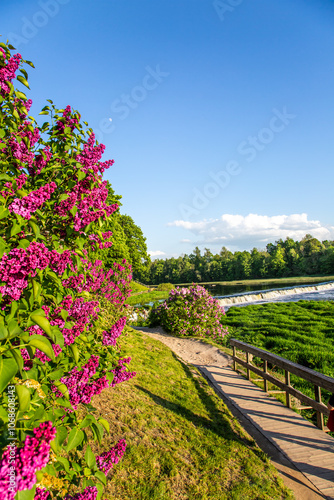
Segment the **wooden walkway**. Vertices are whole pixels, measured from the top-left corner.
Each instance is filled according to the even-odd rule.
[[[248,380],[227,366],[208,365],[202,366],[196,365],[207,379],[211,382],[215,389],[246,417],[257,430],[286,456],[305,477],[314,485],[316,490],[325,498],[334,500],[334,439],[295,412],[289,409]]]

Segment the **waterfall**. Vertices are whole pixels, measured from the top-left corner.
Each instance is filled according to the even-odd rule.
[[[320,283],[315,285],[301,285],[297,287],[291,287],[261,291],[248,292],[240,294],[236,294],[227,296],[215,296],[221,306],[229,306],[237,304],[242,304],[260,301],[271,301],[286,296],[292,296],[296,294],[300,294],[324,291],[326,290],[330,290],[334,291],[334,282],[328,282],[324,283]]]

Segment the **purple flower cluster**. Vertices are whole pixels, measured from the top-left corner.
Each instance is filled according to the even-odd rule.
[[[99,356],[91,356],[90,360],[84,365],[80,371],[76,367],[65,377],[63,377],[59,380],[66,385],[68,389],[70,402],[75,410],[80,403],[89,404],[93,396],[101,393],[103,389],[107,388],[110,385],[105,376],[98,379],[91,379],[95,374],[99,365]],[[63,395],[54,387],[54,391],[57,396],[61,397]]]
[[[103,338],[102,343],[103,345],[107,345],[116,346],[116,343],[117,339],[121,334],[123,330],[126,323],[126,317],[122,317],[112,326],[109,332],[105,331],[103,331]]]
[[[0,51],[2,55],[0,55],[0,93],[3,98],[10,92],[10,87],[8,84],[15,78],[15,74],[20,64],[22,57],[20,54],[16,54],[12,57],[7,60],[7,55],[3,48],[0,47]]]
[[[28,195],[21,198],[15,198],[13,202],[8,207],[10,211],[22,216],[24,218],[28,220],[31,218],[31,214],[41,207],[46,200],[49,200],[52,194],[55,190],[57,186],[54,182],[49,183],[51,184],[46,184],[35,191],[30,192]]]
[[[65,130],[65,128],[70,128],[71,132],[74,130],[75,126],[78,122],[78,118],[72,118],[71,114],[72,110],[71,111],[71,106],[68,105],[65,109],[63,113],[63,117],[59,120],[57,121],[56,128],[57,129],[59,134],[64,134]]]
[[[45,467],[49,460],[50,444],[55,437],[56,433],[56,429],[51,422],[42,422],[39,426],[33,430],[34,436],[27,436],[22,448],[16,448],[15,453],[15,461],[16,491],[28,490],[32,488],[36,482],[36,471]],[[8,480],[13,461],[11,447],[7,447],[3,454],[0,464],[0,496],[2,500],[14,500],[16,492],[9,488]]]
[[[108,194],[107,181],[104,181],[94,188],[91,187],[91,180],[96,180],[95,178],[88,176],[74,186],[70,192],[64,193],[69,196],[60,202],[60,204],[56,207],[58,214],[62,217],[66,217],[64,222],[69,223],[73,222],[75,231],[81,231],[89,224],[100,218],[104,219],[112,214],[118,207],[117,203],[109,206],[106,203]],[[70,212],[75,206],[77,210],[74,217]]]
[[[127,358],[120,358],[118,361],[118,365],[115,369],[111,370],[110,370],[113,374],[114,372],[114,377],[110,385],[112,387],[116,386],[118,384],[126,381],[132,378],[136,375],[136,372],[128,372],[126,371],[126,367],[125,365],[129,364],[131,360],[131,356]]]
[[[37,270],[43,270],[49,266],[55,271],[60,274],[62,273],[69,262],[71,261],[69,252],[64,252],[60,254],[54,250],[50,252],[43,243],[32,242],[26,249],[22,248],[17,248],[10,250],[9,254],[4,254],[0,261],[0,281],[7,284],[0,286],[0,291],[3,296],[7,296],[11,300],[19,300],[23,291],[28,285],[28,278],[36,276]]]
[[[111,468],[118,463],[123,456],[127,445],[125,440],[121,439],[118,443],[107,452],[105,452],[98,456],[96,458],[97,465],[100,471],[104,472],[105,475],[107,475]]]
[[[35,500],[47,500],[47,499],[49,495],[49,491],[48,491],[45,489],[40,488],[36,488],[34,499]]]
[[[73,495],[66,495],[63,500],[95,500],[97,496],[98,491],[96,487],[94,486],[89,486],[81,493],[76,494],[72,496]]]
[[[95,141],[95,135],[96,134],[92,133],[89,138],[87,142],[84,146],[83,150],[76,158],[77,162],[81,163],[83,171],[87,172],[91,170],[96,174],[100,173],[102,175],[105,170],[109,168],[114,164],[114,160],[108,160],[105,162],[99,162],[104,152],[105,148],[104,144],[94,145]]]

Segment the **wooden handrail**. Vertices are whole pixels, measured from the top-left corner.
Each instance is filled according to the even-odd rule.
[[[236,370],[236,364],[243,366],[247,372],[247,378],[250,379],[250,371],[260,376],[264,381],[264,388],[267,393],[269,381],[286,393],[286,405],[291,408],[291,396],[295,397],[303,403],[312,408],[317,412],[317,425],[320,429],[324,430],[323,414],[328,415],[330,410],[321,402],[321,388],[325,389],[334,394],[334,378],[322,374],[311,369],[307,368],[264,350],[235,339],[231,339],[230,344],[233,348],[233,369]],[[315,395],[315,399],[312,399],[290,385],[290,374],[293,374],[311,383],[314,387]],[[284,370],[285,372],[285,383],[274,376],[268,373],[267,366],[268,362]],[[263,360],[264,365],[262,370],[256,366],[252,365],[249,359],[249,353]],[[246,352],[246,361],[236,356],[236,349]]]

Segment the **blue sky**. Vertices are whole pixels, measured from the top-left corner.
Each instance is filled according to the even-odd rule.
[[[0,5],[0,33],[11,41],[24,58],[34,62],[36,69],[29,71],[33,115],[37,115],[49,98],[61,108],[69,104],[80,112],[106,146],[105,159],[114,158],[115,164],[105,175],[122,198],[122,212],[130,215],[142,229],[152,256],[167,257],[190,253],[196,245],[217,252],[224,245],[233,251],[239,249],[264,248],[267,242],[290,236],[299,239],[309,232],[320,239],[334,239],[333,200],[334,170],[334,2],[326,0],[11,0]]]

